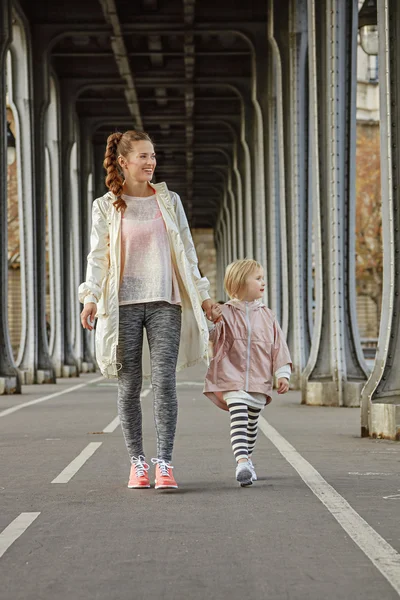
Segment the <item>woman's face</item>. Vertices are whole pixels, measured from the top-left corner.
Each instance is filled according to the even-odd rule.
[[[124,173],[125,179],[130,179],[139,182],[151,182],[156,165],[156,157],[153,145],[151,142],[145,140],[141,140],[134,143],[131,152],[126,157],[120,156],[118,159]]]

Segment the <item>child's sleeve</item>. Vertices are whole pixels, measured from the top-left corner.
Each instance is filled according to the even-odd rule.
[[[292,361],[288,347],[282,331],[277,320],[275,318],[274,323],[274,344],[272,354],[273,363],[272,366],[272,372],[275,373],[281,369],[285,367],[291,371],[292,369]],[[282,377],[286,375],[281,375]]]
[[[224,333],[224,322],[222,318],[221,320],[216,323],[211,323],[211,329],[209,326],[209,337],[210,341],[214,344],[214,346],[219,342],[221,341]]]
[[[288,379],[288,381],[290,381],[291,373],[291,366],[288,362],[287,364],[282,367],[281,367],[275,371],[275,376],[277,379],[284,378]]]

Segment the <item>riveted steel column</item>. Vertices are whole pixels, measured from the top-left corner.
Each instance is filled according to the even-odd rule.
[[[105,185],[105,171],[103,167],[103,162],[105,153],[106,145],[106,138],[103,143],[93,143],[94,161],[94,184],[95,198],[99,198],[106,193],[107,189]]]
[[[35,261],[35,253],[34,240],[32,233],[34,228],[34,183],[32,134],[32,71],[30,66],[31,48],[29,37],[29,24],[23,14],[13,9],[13,26],[12,30],[13,38],[8,59],[7,77],[8,83],[8,104],[12,109],[14,121],[17,156],[18,192],[20,241],[20,269],[22,304],[21,309],[21,336],[18,354],[15,361],[22,384],[31,384],[35,382],[36,373],[35,360],[35,350],[36,346],[34,320],[29,317],[34,311],[36,293],[34,283]]]
[[[45,150],[46,115],[50,99],[49,52],[50,39],[39,25],[33,25],[32,30],[33,77],[33,101],[34,113],[33,126],[34,130],[33,141],[34,150],[33,155],[35,186],[35,219],[33,235],[36,249],[35,262],[35,281],[36,299],[35,310],[31,318],[35,319],[36,355],[36,362],[37,372],[36,379],[38,383],[56,383],[55,372],[49,352],[46,322],[46,183]]]
[[[270,266],[268,285],[270,289],[271,307],[279,319],[283,332],[287,336],[289,319],[289,281],[288,277],[286,195],[285,170],[284,135],[282,65],[281,55],[276,38],[275,13],[274,0],[269,0],[267,31],[269,46],[269,57],[267,74],[269,86],[268,115],[268,131],[269,135],[268,160],[269,201],[267,214]]]
[[[282,10],[281,4],[276,16],[279,20],[276,25],[279,46],[282,59],[283,85],[283,109],[287,117],[284,127],[287,220],[288,258],[290,289],[289,298],[289,319],[287,337],[293,361],[294,372],[291,379],[291,387],[300,389],[302,373],[308,359],[310,344],[310,334],[308,328],[307,297],[307,265],[308,202],[308,143],[307,128],[308,124],[307,61],[307,9],[306,0],[290,0],[287,12]]]
[[[1,176],[0,199],[0,275],[1,279],[0,296],[0,394],[13,394],[21,392],[20,384],[14,363],[9,335],[8,320],[8,261],[7,188],[7,136],[6,113],[6,67],[7,53],[11,40],[11,1],[4,0],[0,4],[0,113],[1,117],[0,122],[0,169]]]
[[[216,300],[217,300],[221,299],[220,292],[221,277],[220,262],[220,239],[219,232],[215,227],[214,232],[214,241],[216,252]]]
[[[374,368],[362,392],[362,408],[361,431],[362,436],[381,437],[400,441],[400,257],[400,90],[400,7],[397,0],[381,0],[378,4],[379,60],[380,114],[382,212],[383,262],[383,287],[382,310],[377,354]]]
[[[63,355],[62,316],[62,286],[61,263],[63,254],[61,232],[61,168],[59,130],[60,120],[59,101],[60,95],[56,77],[54,74],[50,79],[50,103],[46,115],[46,149],[48,200],[49,245],[50,273],[50,302],[51,326],[49,348],[57,377],[62,377]]]
[[[74,312],[71,305],[74,301],[78,304],[77,290],[74,285],[72,256],[71,249],[74,243],[74,229],[72,201],[71,170],[71,155],[73,147],[76,142],[74,110],[76,98],[75,92],[66,80],[60,80],[61,100],[61,145],[62,167],[62,223],[63,257],[62,269],[63,277],[63,326],[64,348],[63,375],[66,377],[79,376],[79,361],[74,351],[73,328],[78,325],[73,322]]]
[[[243,230],[242,234],[244,245],[244,254],[249,257],[253,256],[254,247],[253,242],[252,204],[251,159],[251,154],[249,149],[246,131],[246,119],[252,115],[249,111],[249,103],[244,101],[242,95],[240,96],[241,104],[240,142],[238,150],[238,161],[240,170],[243,175],[242,206],[243,212],[238,222],[242,221],[243,225]],[[244,109],[246,104],[247,110]]]
[[[92,129],[86,120],[80,121],[80,145],[81,149],[80,156],[80,196],[82,200],[80,204],[81,220],[80,218],[81,230],[81,249],[80,253],[81,257],[79,276],[80,281],[85,281],[87,262],[87,256],[90,250],[90,237],[91,211],[93,198],[88,198],[89,193],[88,184],[93,172],[93,158]],[[93,353],[93,333],[85,329],[83,332],[82,339],[83,348],[82,353],[82,371],[86,372],[95,370],[95,361]]]
[[[358,405],[361,388],[366,377],[365,364],[362,355],[355,318],[354,248],[355,228],[355,189],[354,180],[355,158],[356,61],[357,39],[357,0],[321,0],[317,2],[309,0],[308,9],[317,22],[315,51],[316,55],[316,82],[310,79],[310,87],[316,84],[318,125],[319,176],[319,193],[321,209],[322,270],[323,292],[321,311],[321,327],[316,329],[319,334],[319,341],[313,336],[313,344],[317,344],[318,350],[311,353],[305,374],[307,380],[303,392],[303,403],[338,406]],[[314,96],[312,92],[309,97],[312,103]]]

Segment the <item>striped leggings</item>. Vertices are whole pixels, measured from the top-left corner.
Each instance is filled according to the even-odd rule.
[[[140,456],[144,456],[142,432],[142,415],[140,395],[142,386],[142,349],[144,330],[146,328],[150,352],[152,389],[154,396],[154,417],[157,441],[157,457],[170,463],[172,455],[177,419],[176,368],[180,341],[181,321],[181,307],[164,302],[145,303],[125,305],[120,306],[119,337],[117,359],[122,366],[118,374],[118,412],[126,446],[132,463]]]
[[[228,404],[231,422],[231,442],[234,455],[237,462],[241,459],[246,459],[250,458],[254,450],[258,431],[258,421],[261,409],[252,407],[242,403],[234,402]]]

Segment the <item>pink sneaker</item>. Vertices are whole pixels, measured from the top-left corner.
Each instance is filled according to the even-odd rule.
[[[133,489],[150,488],[150,481],[148,473],[149,465],[145,461],[145,456],[139,456],[131,466],[130,476],[128,484],[128,488]]]
[[[155,470],[155,489],[174,489],[179,488],[172,473],[173,467],[162,459],[151,458],[151,462],[156,465]]]

